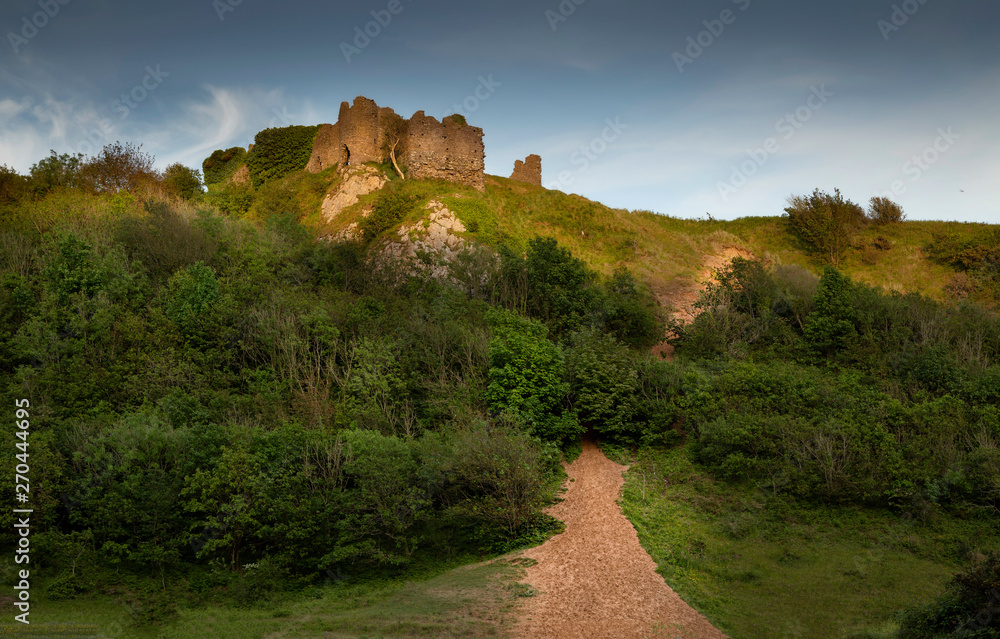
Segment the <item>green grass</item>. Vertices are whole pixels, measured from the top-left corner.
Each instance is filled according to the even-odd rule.
[[[233,639],[323,637],[327,639],[421,637],[459,638],[468,637],[504,637],[514,618],[514,611],[519,602],[535,593],[531,588],[517,581],[524,572],[518,562],[502,558],[487,562],[456,567],[454,563],[421,578],[351,584],[347,582],[309,590],[259,607],[248,608],[214,605],[180,609],[175,619],[158,627],[136,627],[128,605],[107,596],[91,596],[59,601],[38,600],[31,612],[33,625],[75,623],[96,626],[98,636],[144,639],[181,639],[192,638]]]
[[[765,490],[719,484],[692,466],[684,447],[664,452],[642,451],[629,472],[620,502],[623,512],[635,526],[641,541],[669,585],[722,630],[739,639],[772,639],[780,637],[840,638],[893,637],[895,614],[908,607],[929,602],[940,593],[952,574],[962,569],[974,553],[1000,547],[1000,537],[994,523],[939,516],[934,522],[920,522],[897,513],[822,505],[788,504],[774,498]]]
[[[462,222],[471,238],[492,247],[502,242],[522,251],[531,237],[551,236],[599,273],[610,274],[618,266],[628,267],[656,293],[664,293],[693,283],[698,279],[707,255],[718,253],[729,246],[743,249],[774,264],[799,265],[819,275],[825,264],[791,233],[779,210],[773,217],[747,217],[729,221],[680,219],[645,211],[618,210],[579,196],[490,175],[485,178],[485,193],[446,181],[394,180],[394,187],[418,196],[421,202],[404,222],[410,224],[425,214],[421,207],[433,197],[442,200]],[[956,274],[951,268],[931,262],[922,251],[936,233],[945,231],[972,236],[986,225],[936,221],[914,221],[860,230],[838,267],[852,278],[890,291],[917,292],[938,300],[946,299],[945,287]],[[361,218],[362,212],[378,195],[370,193],[324,228],[321,234],[333,234]],[[890,240],[889,251],[870,248],[878,235]]]

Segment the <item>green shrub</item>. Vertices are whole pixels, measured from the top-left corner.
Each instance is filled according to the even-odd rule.
[[[857,229],[865,223],[865,211],[858,205],[843,198],[838,189],[832,196],[817,189],[809,196],[793,196],[788,199],[789,206],[784,209],[792,231],[797,235],[813,250],[825,258],[830,263],[836,266],[848,248]]]
[[[984,560],[974,564],[964,572],[956,575],[947,585],[945,593],[934,602],[924,607],[907,611],[903,617],[899,634],[900,639],[946,639],[971,638],[994,639],[1000,637],[1000,555],[991,552]]]
[[[360,219],[359,226],[363,242],[370,243],[382,233],[400,222],[412,209],[418,198],[401,190],[387,189],[378,195],[371,213],[367,217]]]
[[[282,128],[268,128],[255,135],[254,146],[247,156],[247,164],[253,186],[258,188],[268,181],[277,179],[295,171],[304,169],[312,154],[314,140],[319,128],[318,126],[291,126]]]
[[[572,334],[569,340],[570,346],[566,352],[566,363],[570,384],[570,401],[577,413],[582,426],[594,428],[596,432],[613,441],[636,439],[641,429],[635,421],[636,406],[634,401],[639,385],[638,374],[631,354],[625,346],[611,337],[591,329]]]
[[[164,170],[163,182],[168,193],[185,200],[191,200],[203,194],[200,172],[175,162]]]
[[[452,477],[454,496],[453,513],[470,521],[476,528],[475,537],[486,546],[511,542],[527,531],[537,518],[545,500],[543,447],[526,434],[501,426],[478,422],[455,434]]]
[[[203,161],[202,168],[206,184],[219,184],[230,178],[246,161],[247,151],[241,147],[232,147],[226,150],[216,150],[207,158]]]
[[[883,197],[872,197],[869,204],[868,218],[874,225],[884,225],[898,223],[905,219],[905,215],[901,207],[890,199]]]
[[[561,444],[581,434],[582,430],[575,414],[564,407],[571,386],[565,381],[566,369],[564,356],[560,348],[547,339],[547,329],[539,322],[522,318],[510,312],[490,310],[485,318],[492,331],[489,347],[490,371],[486,396],[491,412],[497,415],[509,413],[523,420],[532,433],[543,440]]]

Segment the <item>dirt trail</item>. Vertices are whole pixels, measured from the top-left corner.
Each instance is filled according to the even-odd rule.
[[[616,501],[624,481],[623,474],[628,467],[609,461],[591,441],[585,439],[582,455],[567,468],[570,479],[564,501],[552,507],[548,513],[566,523],[566,530],[538,547],[525,551],[523,555],[539,562],[527,569],[526,581],[541,592],[526,602],[512,634],[513,639],[720,639],[726,637],[670,589],[655,571],[656,564],[640,545],[635,529],[622,514]]]
[[[732,246],[726,246],[721,253],[707,256],[696,278],[694,284],[658,293],[657,298],[661,306],[673,308],[671,317],[687,324],[694,320],[695,313],[694,305],[704,288],[706,283],[711,280],[714,271],[727,265],[736,257],[753,259],[753,255],[744,249]],[[664,341],[652,348],[653,355],[661,355],[668,360],[672,359],[673,347]]]

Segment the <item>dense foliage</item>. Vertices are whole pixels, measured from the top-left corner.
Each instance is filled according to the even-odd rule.
[[[247,151],[241,147],[232,147],[225,150],[220,149],[215,151],[203,161],[202,167],[204,176],[205,184],[219,184],[231,177],[246,161]]]
[[[315,137],[319,129],[319,126],[289,126],[281,128],[269,128],[259,132],[255,137],[253,147],[246,157],[246,161],[253,187],[259,187],[268,181],[282,177],[294,171],[305,168],[311,156]]]
[[[0,367],[4,402],[29,397],[34,415],[30,446],[38,558],[46,574],[56,575],[47,592],[60,597],[112,587],[123,579],[150,579],[173,588],[211,589],[223,586],[240,601],[263,597],[270,587],[321,582],[333,575],[404,569],[420,558],[508,548],[550,530],[553,520],[542,515],[560,472],[558,444],[573,444],[585,425],[616,436],[640,432],[648,413],[639,409],[633,357],[620,338],[641,342],[654,336],[655,315],[626,270],[604,283],[553,241],[537,240],[525,255],[485,262],[480,285],[468,289],[367,262],[362,245],[318,243],[296,220],[295,199],[286,187],[266,184],[250,201],[262,224],[151,198],[133,200],[125,210],[111,194],[80,194],[97,215],[5,228],[0,263]],[[507,308],[503,282],[522,278],[531,291],[586,286],[555,307],[532,307],[532,319]],[[3,472],[13,472],[12,459],[4,459]]]

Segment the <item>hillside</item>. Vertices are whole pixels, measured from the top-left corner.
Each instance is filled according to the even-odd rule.
[[[619,209],[494,175],[464,186],[453,181],[405,179],[383,162],[304,170],[315,127],[264,135],[250,152],[220,151],[203,167],[213,180],[202,193],[197,172],[177,164],[160,173],[115,173],[137,150],[116,145],[88,162],[55,154],[24,177],[5,171],[0,208],[0,390],[9,404],[28,402],[16,454],[1,462],[7,474],[30,465],[35,597],[62,620],[100,609],[102,628],[143,636],[197,636],[208,622],[217,636],[263,636],[288,617],[289,627],[358,634],[496,635],[510,628],[517,598],[536,595],[507,553],[556,538],[531,580],[577,564],[574,550],[594,541],[578,528],[559,538],[560,488],[584,438],[595,438],[614,461],[629,466],[619,503],[626,518],[607,528],[609,547],[631,527],[668,586],[719,630],[735,637],[770,637],[778,626],[813,637],[894,637],[946,614],[933,597],[944,590],[964,614],[975,613],[1000,558],[995,512],[1000,502],[1000,318],[979,303],[952,303],[961,296],[992,302],[1000,237],[993,227],[937,223],[858,224],[852,242],[832,269],[782,217],[699,222]],[[611,509],[621,472],[589,445],[579,464],[598,471],[570,475],[582,483],[564,508],[586,513],[592,499]],[[529,609],[558,610],[572,590],[553,587]],[[378,619],[380,600],[409,622]],[[660,358],[668,322],[674,359]],[[496,558],[501,562],[466,571],[455,567]],[[6,579],[18,574],[10,559],[0,566]],[[645,557],[648,589],[658,583]],[[848,597],[823,587],[834,578]]]

